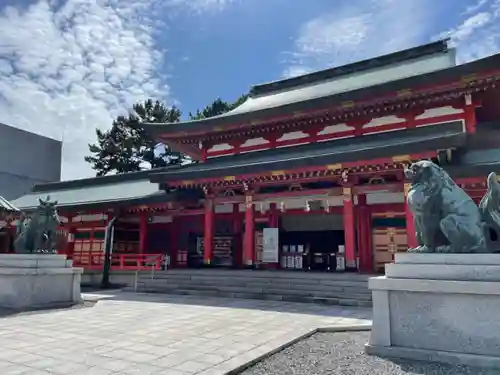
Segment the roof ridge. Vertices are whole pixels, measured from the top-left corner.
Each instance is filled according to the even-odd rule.
[[[449,50],[448,43],[450,38],[440,39],[440,40],[386,54],[326,69],[320,70],[294,77],[273,81],[252,86],[250,90],[250,97],[264,95],[279,91],[286,89],[290,89],[309,84],[311,84],[358,72],[381,67],[437,53],[444,53]]]

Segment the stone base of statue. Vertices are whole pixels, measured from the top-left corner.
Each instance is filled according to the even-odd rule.
[[[83,270],[72,266],[72,261],[67,259],[65,255],[49,254],[0,254],[0,308],[16,310],[28,310],[70,306],[82,302],[80,287],[81,274]]]
[[[374,277],[369,280],[369,287],[372,291],[373,301],[373,323],[370,341],[366,348],[368,354],[390,357],[500,368],[500,254],[435,254],[402,253],[396,255],[395,263],[386,265],[386,276]]]

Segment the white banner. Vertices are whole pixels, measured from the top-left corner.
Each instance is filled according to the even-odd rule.
[[[279,263],[279,228],[263,228],[263,242],[262,263]]]

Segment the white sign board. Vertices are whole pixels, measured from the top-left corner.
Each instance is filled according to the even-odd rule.
[[[263,228],[263,240],[262,263],[279,263],[279,228]]]

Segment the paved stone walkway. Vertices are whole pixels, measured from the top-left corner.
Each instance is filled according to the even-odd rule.
[[[72,375],[139,374],[185,375],[189,374],[208,375],[223,374],[282,345],[287,342],[315,328],[370,323],[371,310],[265,301],[210,298],[201,298],[125,293],[116,293],[100,300],[94,307],[23,315],[0,319],[0,375],[26,374],[30,375],[51,374]],[[103,295],[93,294],[85,297],[100,299]]]

